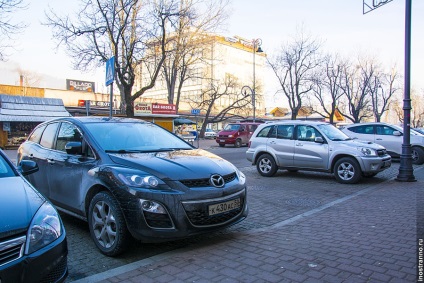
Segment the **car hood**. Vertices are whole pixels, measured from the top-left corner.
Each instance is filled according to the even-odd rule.
[[[183,150],[149,153],[114,154],[109,154],[112,161],[118,164],[128,167],[141,170],[154,175],[162,179],[179,180],[183,179],[204,178],[209,178],[213,174],[227,175],[234,172],[236,169],[234,165],[220,157],[204,150],[200,149],[194,149],[192,150]]]
[[[343,144],[347,146],[356,146],[354,147],[361,146],[365,146],[374,149],[378,150],[379,149],[385,149],[384,147],[378,144],[368,141],[364,140],[352,139],[353,140],[349,140],[337,142],[337,144]]]
[[[45,199],[20,177],[10,177],[6,178],[0,178],[0,238],[22,232],[27,230],[34,215],[42,204],[45,202]]]

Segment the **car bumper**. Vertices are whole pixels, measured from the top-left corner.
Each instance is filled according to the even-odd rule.
[[[387,157],[383,158],[379,157],[371,157],[367,158],[363,158],[361,159],[362,163],[362,169],[363,173],[377,173],[382,171],[390,167],[391,165],[391,157]]]
[[[185,197],[184,194],[157,195],[151,194],[150,196],[140,195],[133,203],[131,210],[123,210],[126,216],[128,228],[133,237],[144,242],[158,242],[183,238],[194,235],[200,234],[225,228],[245,219],[248,213],[247,198],[247,191],[245,186],[240,190],[229,193],[231,194],[219,195],[208,193],[210,196],[200,197],[201,193],[191,199]],[[143,211],[140,204],[140,198],[144,199],[148,199],[159,203],[166,208],[167,214],[156,215]],[[219,205],[232,205],[239,200],[239,207],[220,213],[210,215],[210,208]]]
[[[235,144],[236,138],[232,138],[224,137],[226,138],[220,137],[216,137],[216,142],[219,144]]]
[[[61,237],[49,245],[29,255],[25,255],[22,257],[3,266],[0,266],[0,282],[22,282],[20,283],[29,282],[63,282],[66,278],[68,274],[67,259],[68,250],[67,247],[67,241],[64,233]]]

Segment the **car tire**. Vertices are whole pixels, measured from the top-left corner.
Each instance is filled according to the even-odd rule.
[[[256,163],[257,169],[261,176],[270,177],[272,176],[277,172],[278,168],[274,159],[271,155],[267,154],[262,154],[258,159]]]
[[[225,147],[225,144],[219,143],[220,148],[221,147]]]
[[[117,201],[109,192],[100,192],[94,196],[90,203],[88,217],[90,233],[93,240],[100,251],[107,256],[116,256],[124,252],[129,245],[131,237],[126,225],[124,217]]]
[[[240,139],[237,139],[235,142],[234,146],[237,148],[241,147],[242,143]]]
[[[412,152],[411,150],[412,156],[412,163],[415,164],[420,165],[424,163],[424,150],[422,148],[418,147],[412,147]]]
[[[357,183],[361,179],[362,175],[361,169],[358,163],[355,158],[349,157],[343,157],[336,162],[334,166],[334,175],[336,179],[339,183],[346,184],[352,184]]]

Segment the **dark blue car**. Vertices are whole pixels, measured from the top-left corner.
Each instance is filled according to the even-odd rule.
[[[91,236],[99,250],[106,255],[114,256],[124,252],[132,238],[146,242],[166,241],[221,229],[244,219],[248,212],[247,206],[245,176],[231,163],[209,152],[194,147],[172,133],[152,123],[136,119],[91,117],[68,117],[54,120],[40,124],[18,150],[18,162],[24,160],[35,160],[39,167],[39,171],[29,176],[30,182],[54,203],[59,210],[88,221]]]
[[[58,213],[51,203],[32,186],[21,174],[28,174],[36,172],[38,168],[34,161],[21,161],[19,172],[0,149],[0,282],[63,282],[68,275],[67,260],[67,248],[66,233]]]

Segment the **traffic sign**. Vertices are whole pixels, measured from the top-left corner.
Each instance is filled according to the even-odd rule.
[[[114,66],[114,57],[111,57],[106,63],[106,86],[107,86],[113,83],[114,79],[114,73],[115,75]]]
[[[196,115],[200,114],[200,109],[192,109],[191,112],[191,114]]]

